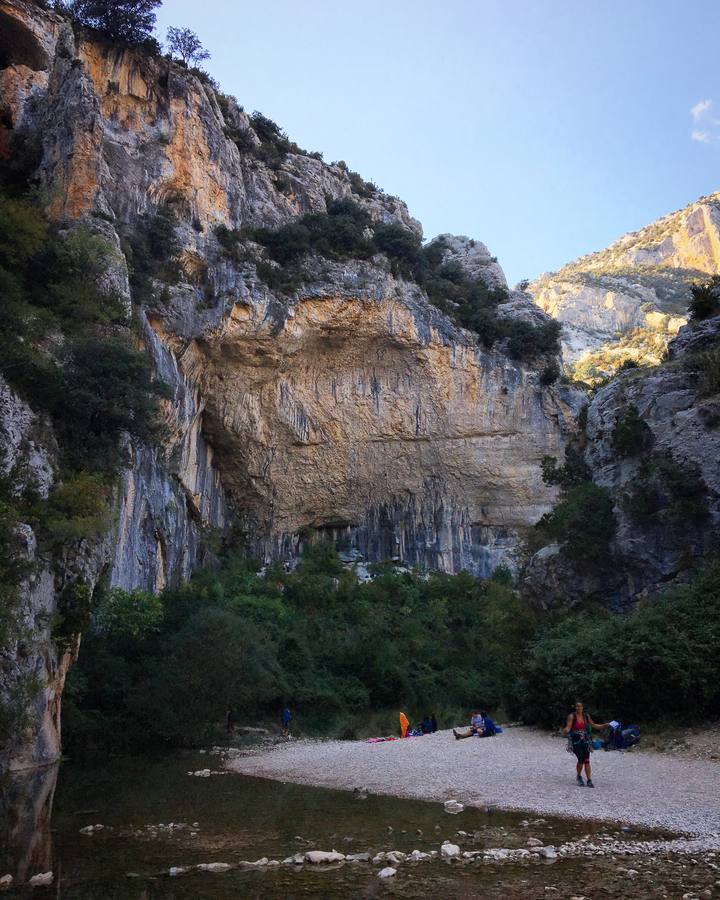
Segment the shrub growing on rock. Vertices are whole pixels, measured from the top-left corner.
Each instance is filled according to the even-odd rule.
[[[720,315],[720,276],[715,275],[707,283],[702,283],[694,284],[691,289],[692,294],[689,306],[689,311],[691,319],[700,320],[708,318],[716,315]]]
[[[609,542],[614,534],[616,525],[612,500],[606,490],[591,482],[586,482],[570,487],[553,510],[542,517],[536,528],[553,541],[560,543],[570,558],[590,562],[606,553]]]
[[[538,326],[521,320],[511,319],[500,320],[501,334],[507,337],[507,344],[508,354],[513,358],[519,360],[530,360],[536,357],[551,353],[555,354],[559,352],[559,338],[561,330],[561,324],[554,320]]]
[[[645,421],[640,415],[636,406],[630,404],[618,417],[611,433],[611,443],[616,452],[622,457],[636,456],[651,447],[653,442],[653,433]]]
[[[556,360],[551,360],[542,370],[540,374],[540,383],[544,386],[550,386],[559,380],[561,376],[561,372],[560,367]]]
[[[681,463],[669,453],[655,453],[642,461],[627,491],[623,496],[620,504],[624,511],[634,519],[640,521],[656,517],[661,521],[680,523],[701,522],[708,516],[707,503],[708,488],[698,467],[688,461]]]
[[[698,390],[700,396],[705,397],[714,396],[720,393],[720,346],[718,348],[707,350],[700,353],[696,356],[694,361],[697,365],[699,371]]]
[[[543,457],[541,462],[542,476],[543,480],[546,484],[557,485],[566,490],[572,487],[587,483],[591,480],[591,471],[584,458],[583,446],[581,441],[570,441],[566,447],[565,452],[565,462],[560,466],[555,458],[548,456]]]

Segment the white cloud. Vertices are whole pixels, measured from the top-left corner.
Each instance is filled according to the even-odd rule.
[[[712,105],[712,99],[703,99],[705,100],[700,100],[689,110],[694,121],[700,121],[709,111]]]
[[[698,143],[710,145],[720,145],[720,119],[715,113],[712,99],[708,98],[700,100],[690,108],[690,116],[697,126],[691,132],[691,140]]]
[[[713,142],[713,138],[709,132],[702,130],[693,130],[691,134],[691,140],[702,143],[709,144]]]

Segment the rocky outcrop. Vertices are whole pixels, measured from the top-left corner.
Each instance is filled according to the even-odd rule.
[[[188,344],[180,364],[199,385],[205,400],[205,430],[215,449],[217,463],[249,539],[263,557],[293,555],[300,535],[315,528],[343,540],[371,559],[395,557],[407,563],[453,572],[465,567],[485,576],[512,552],[518,532],[531,525],[547,506],[548,493],[540,481],[538,460],[550,447],[558,447],[573,415],[558,393],[541,389],[537,373],[521,368],[499,353],[486,353],[430,306],[416,286],[400,283],[370,265],[330,266],[325,276],[289,305],[280,323],[269,315],[270,297],[236,302],[221,326]]]
[[[39,550],[37,536],[29,524],[20,524],[15,528],[13,539],[17,558],[21,566],[10,641],[0,648],[0,700],[8,714],[15,717],[12,734],[0,750],[0,770],[7,768],[19,770],[49,763],[58,758],[60,750],[60,719],[61,697],[67,672],[77,653],[78,637],[70,643],[57,644],[53,633],[60,595],[65,586],[83,577],[92,590],[108,551],[90,552],[88,546],[82,546],[66,557],[61,571],[55,571],[50,559]],[[12,392],[5,381],[0,377],[0,445],[5,450],[0,463],[0,477],[10,479],[17,493],[31,485],[41,498],[46,498],[55,479],[54,462],[56,448],[48,423],[34,413],[27,404]]]
[[[90,589],[104,572],[113,586],[157,590],[186,578],[206,557],[215,536],[232,534],[264,559],[295,557],[303,541],[330,534],[369,559],[395,558],[408,564],[487,575],[501,562],[512,564],[519,536],[549,508],[556,493],[540,480],[539,459],[560,453],[572,424],[576,398],[542,384],[536,367],[515,362],[498,348],[488,352],[431,304],[421,287],[395,274],[386,257],[340,262],[309,255],[297,287],[271,290],[258,276],[261,247],[241,239],[234,255],[217,240],[218,225],[236,235],[247,226],[279,227],[305,214],[326,212],[329,201],[348,198],[363,206],[373,223],[400,225],[419,235],[422,231],[402,202],[362,183],[342,164],[329,164],[294,147],[274,150],[237,103],[164,58],[105,44],[92,35],[75,32],[67,20],[24,0],[0,0],[0,72],[3,146],[16,134],[41,137],[39,174],[50,218],[64,226],[82,222],[116,248],[105,276],[138,317],[140,339],[172,393],[164,408],[168,436],[162,447],[127,445],[129,464],[115,499],[113,525],[107,537],[52,571],[40,558],[24,601],[34,642],[25,657],[47,687],[33,715],[33,730],[14,757],[31,763],[51,759],[59,749],[59,695],[75,646],[60,657],[49,626],[41,626],[37,616],[51,618],[62,586],[81,574]],[[159,267],[141,295],[129,288],[132,237],[160,207],[174,215],[180,278],[169,278]],[[483,243],[444,235],[444,258],[495,288],[505,288],[504,274]],[[501,316],[541,323],[548,320],[526,295],[516,291],[498,308]],[[38,479],[44,458],[52,470],[52,449],[34,451]],[[11,425],[35,414],[19,408],[6,417]]]
[[[525,591],[544,607],[556,605],[570,606],[592,600],[620,608],[667,585],[687,579],[697,561],[717,547],[720,532],[720,398],[717,373],[720,368],[720,316],[684,326],[670,344],[668,362],[647,370],[629,370],[598,391],[588,408],[585,456],[594,483],[605,489],[613,500],[617,529],[603,563],[600,551],[595,564],[573,562],[556,543],[542,549],[531,558],[525,576]],[[649,430],[638,450],[621,455],[613,440],[614,425],[633,407]],[[627,504],[634,495],[641,503]]]
[[[720,272],[720,193],[702,198],[679,211],[664,217],[636,232],[625,235],[606,249],[583,257],[553,273],[540,276],[527,287],[537,304],[546,312],[563,323],[563,350],[565,359],[577,377],[592,380],[615,371],[625,358],[643,364],[656,365],[662,357],[669,341],[686,321],[691,283],[706,280],[708,276]]]

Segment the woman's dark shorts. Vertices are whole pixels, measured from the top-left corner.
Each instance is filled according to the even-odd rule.
[[[571,737],[572,749],[580,763],[585,763],[590,761],[590,742],[588,737],[583,734],[572,734]]]

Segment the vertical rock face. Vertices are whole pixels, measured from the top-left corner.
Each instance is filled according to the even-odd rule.
[[[186,580],[204,557],[202,535],[213,529],[222,531],[228,523],[228,512],[225,494],[218,471],[213,464],[213,451],[202,435],[203,402],[198,392],[186,382],[172,353],[164,346],[143,316],[142,335],[156,371],[172,391],[172,398],[166,405],[167,437],[166,446],[161,450],[143,445],[129,446],[130,464],[124,475],[119,500],[114,556],[110,574],[110,584],[129,590],[140,588],[151,591],[159,591],[169,584]]]
[[[75,34],[67,20],[23,0],[0,0],[0,136],[5,146],[14,132],[42,138],[40,173],[51,218],[63,225],[81,221],[117,248],[106,275],[135,311],[140,323],[140,338],[173,396],[165,405],[167,436],[162,447],[128,446],[130,463],[116,497],[113,531],[95,547],[79,547],[65,572],[51,572],[41,560],[24,596],[36,641],[25,656],[47,687],[33,716],[33,729],[14,758],[38,762],[58,754],[59,693],[73,652],[63,656],[37,618],[53,612],[67,574],[80,566],[89,585],[106,573],[112,586],[157,590],[186,578],[207,556],[208,537],[232,529],[260,557],[293,557],[308,534],[329,534],[371,559],[396,558],[412,565],[488,575],[500,562],[511,563],[518,536],[550,507],[555,492],[541,482],[539,460],[546,454],[558,455],[573,424],[573,399],[543,385],[536,369],[511,360],[501,349],[487,351],[434,307],[419,286],[395,276],[386,258],[341,263],[310,256],[300,284],[286,292],[273,291],[258,278],[256,244],[235,255],[222,252],[215,227],[281,226],[307,213],[325,212],[330,200],[349,198],[362,205],[373,223],[398,224],[420,235],[421,229],[402,202],[358,181],[347,169],[294,148],[268,163],[262,139],[239,106],[173,63]],[[143,297],[129,294],[124,250],[128,236],[160,206],[174,211],[181,272],[180,282],[164,283],[158,274]],[[445,257],[494,288],[506,285],[503,272],[482,243],[445,235]],[[537,323],[547,319],[523,294],[514,293],[500,314]],[[3,413],[7,425],[34,414],[18,408]],[[39,480],[45,457],[52,471],[52,448],[44,448],[35,463]]]
[[[270,322],[263,308],[237,305],[219,329],[187,349],[182,363],[199,378],[206,401],[205,427],[216,449],[216,458],[252,541],[265,556],[290,552],[298,534],[310,528],[328,531],[372,558],[398,557],[405,562],[452,572],[465,568],[485,576],[511,553],[518,531],[532,524],[546,508],[549,493],[540,480],[539,460],[544,454],[556,452],[571,414],[555,393],[541,389],[537,375],[513,364],[501,354],[481,352],[469,339],[420,302],[406,285],[398,297],[390,291],[339,287],[339,272],[332,270],[328,284],[315,297],[299,297],[280,326]]]
[[[563,323],[563,354],[578,376],[592,379],[614,371],[624,359],[629,358],[641,363],[657,364],[663,356],[668,342],[686,321],[691,284],[720,272],[720,194],[716,193],[700,199],[681,210],[664,217],[636,232],[625,235],[606,249],[583,257],[553,273],[541,276],[528,286],[538,306]]]
[[[561,605],[570,606],[590,599],[623,608],[669,584],[687,579],[697,561],[717,546],[720,535],[720,404],[717,373],[720,366],[720,315],[684,326],[669,346],[669,361],[655,368],[625,372],[596,393],[588,408],[585,457],[594,483],[604,489],[612,499],[617,527],[609,548],[607,563],[599,565],[578,564],[567,558],[556,544],[545,548],[534,556],[527,567],[525,588],[543,606]],[[632,407],[644,423],[643,447],[620,453],[612,435],[618,421]]]
[[[39,552],[35,533],[28,524],[19,524],[15,530],[14,539],[17,555],[25,571],[19,585],[17,604],[18,625],[11,643],[0,648],[0,698],[12,711],[27,708],[27,714],[19,717],[16,733],[0,750],[0,768],[23,769],[45,764],[56,760],[60,751],[60,717],[61,697],[67,672],[77,653],[78,640],[59,646],[53,638],[53,624],[57,614],[58,596],[64,585],[82,573],[95,582],[108,553],[99,547],[93,556],[83,545],[65,558],[63,571],[59,573],[53,570],[48,559]],[[4,451],[0,464],[0,478],[14,472],[16,491],[32,485],[41,497],[46,497],[55,479],[54,464],[55,447],[48,424],[34,414],[27,404],[13,393],[4,380],[0,377],[0,445]]]

